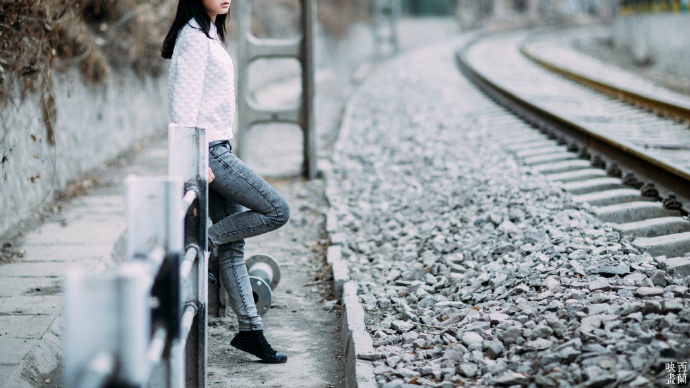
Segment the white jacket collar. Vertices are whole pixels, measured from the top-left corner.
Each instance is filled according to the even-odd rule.
[[[210,24],[209,36],[214,39],[219,39],[217,29],[214,23]],[[192,27],[199,30],[202,30],[201,27],[198,23],[195,18],[191,18],[188,24]]]

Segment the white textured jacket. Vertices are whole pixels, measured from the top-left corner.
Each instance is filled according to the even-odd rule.
[[[231,139],[235,110],[234,68],[232,60],[219,39],[215,25],[212,22],[209,34],[212,39],[208,38],[193,17],[179,32],[171,60],[168,89],[169,95],[170,126],[198,127],[206,129],[206,142]]]

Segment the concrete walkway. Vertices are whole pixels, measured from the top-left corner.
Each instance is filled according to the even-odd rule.
[[[148,175],[164,174],[167,169],[167,145],[161,138],[148,144],[141,152],[134,153],[120,161],[121,168],[104,168],[99,177],[103,185],[84,196],[74,198],[65,204],[63,208],[37,227],[33,226],[12,241],[16,255],[13,263],[0,265],[0,386],[11,388],[59,385],[60,331],[60,314],[62,309],[61,290],[61,279],[73,268],[83,268],[96,273],[115,264],[115,260],[123,246],[121,238],[125,230],[123,178],[132,173]]]

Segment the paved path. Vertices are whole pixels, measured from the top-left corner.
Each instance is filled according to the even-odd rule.
[[[59,383],[60,328],[61,296],[61,280],[68,271],[75,268],[84,268],[95,273],[113,265],[122,245],[121,237],[125,229],[123,190],[123,178],[132,173],[149,175],[165,173],[167,152],[165,140],[157,139],[139,152],[131,154],[120,161],[123,167],[105,169],[98,174],[103,185],[84,196],[77,197],[63,204],[63,208],[37,227],[31,226],[18,238],[12,241],[17,256],[12,263],[0,265],[0,383],[9,388]]]

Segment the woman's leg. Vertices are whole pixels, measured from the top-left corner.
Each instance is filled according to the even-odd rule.
[[[286,223],[289,218],[289,208],[283,198],[267,183],[230,152],[231,148],[229,144],[212,147],[209,154],[209,164],[216,178],[209,186],[209,211],[214,225],[208,231],[210,247],[216,247],[220,266],[220,273],[230,298],[230,303],[238,318],[240,332],[231,340],[231,345],[256,356],[267,363],[283,363],[287,361],[288,356],[273,349],[264,337],[262,320],[257,312],[244,259],[244,239],[276,229]],[[242,211],[242,206],[248,207],[248,211]]]
[[[217,246],[216,252],[219,262],[219,271],[229,297],[229,303],[237,317],[240,331],[259,330],[263,329],[262,319],[258,314],[253,297],[251,286],[244,258],[244,239]],[[242,211],[242,207],[238,204],[228,200],[211,188],[209,194],[209,213],[214,224],[227,217]]]
[[[247,208],[247,211],[232,214],[215,223],[209,230],[209,241],[212,246],[218,246],[275,230],[287,222],[290,214],[288,204],[274,189],[257,174],[230,152],[230,144],[213,147],[210,151],[209,164],[216,178],[209,186],[227,200],[234,202]]]

